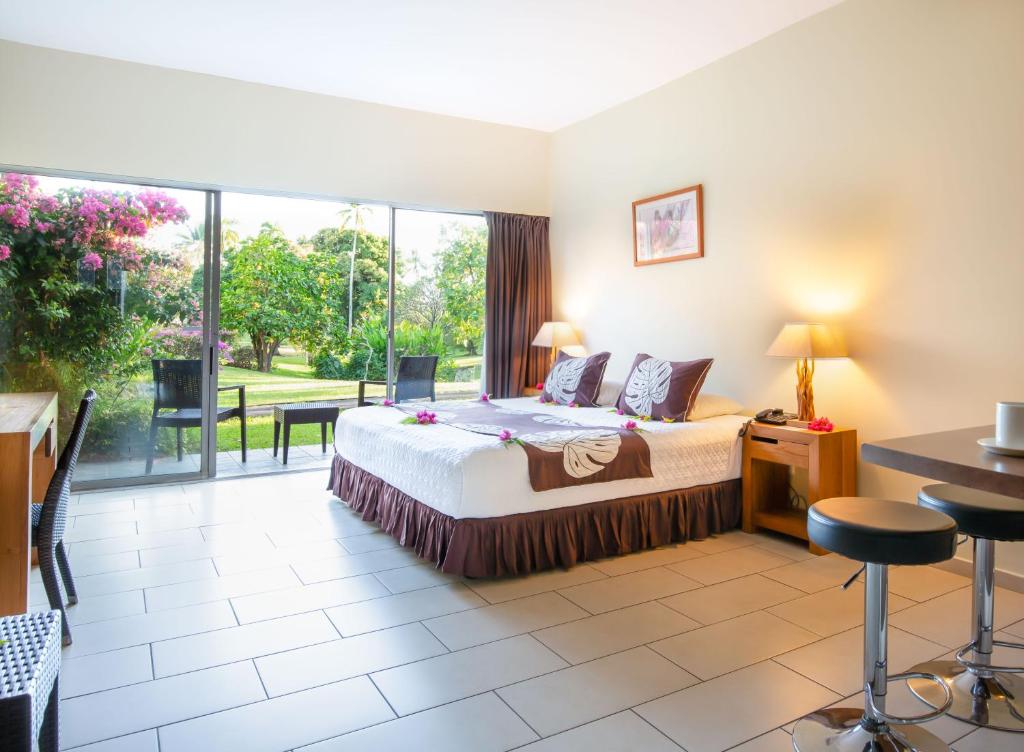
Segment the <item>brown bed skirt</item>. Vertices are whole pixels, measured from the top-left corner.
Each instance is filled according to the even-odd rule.
[[[336,454],[333,460],[328,488],[367,521],[377,522],[387,533],[445,572],[472,577],[514,576],[557,567],[568,568],[580,562],[652,548],[674,542],[703,538],[737,527],[741,516],[741,483],[739,479],[650,495],[628,497],[575,506],[489,518],[455,519],[413,498]]]

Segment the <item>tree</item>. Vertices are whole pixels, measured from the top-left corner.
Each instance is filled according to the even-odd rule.
[[[487,227],[453,223],[442,232],[442,248],[438,253],[435,275],[436,283],[444,302],[445,316],[445,329],[452,342],[462,346],[472,355],[479,354],[482,345],[484,321],[487,233]]]
[[[420,277],[414,284],[408,286],[400,285],[396,282],[396,310],[397,318],[410,321],[419,326],[427,328],[443,325],[445,321],[445,299],[434,278],[430,277]]]
[[[311,249],[306,258],[315,287],[321,320],[316,328],[303,334],[303,342],[309,351],[327,350],[339,353],[345,350],[350,328],[346,311],[351,310],[356,322],[364,316],[382,313],[386,311],[388,276],[388,240],[384,237],[351,229],[326,228],[319,231],[306,241]],[[354,245],[357,249],[354,284],[352,284],[350,250]]]
[[[349,206],[339,212],[341,219],[340,229],[345,230],[351,223],[353,231],[350,257],[348,307],[347,326],[347,334],[351,335],[353,324],[353,318],[354,288],[356,272],[356,259],[359,236],[365,225],[365,218],[373,209],[356,203],[350,203]]]
[[[280,229],[264,222],[258,235],[244,239],[237,248],[228,250],[224,256],[225,263],[221,291],[221,320],[224,327],[248,332],[255,353],[258,371],[270,372],[273,356],[280,344],[291,336],[311,330],[319,321],[315,284],[306,261],[298,256]]]

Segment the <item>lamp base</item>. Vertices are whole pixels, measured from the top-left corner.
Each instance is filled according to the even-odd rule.
[[[815,420],[813,388],[812,384],[815,367],[814,359],[803,358],[796,362],[797,385],[796,389],[799,421],[809,422]]]

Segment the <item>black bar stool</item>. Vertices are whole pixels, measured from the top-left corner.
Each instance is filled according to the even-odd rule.
[[[871,498],[841,497],[818,501],[808,510],[807,527],[810,540],[821,547],[866,564],[864,643],[865,693],[864,708],[825,708],[802,718],[794,728],[793,745],[796,752],[949,752],[949,746],[917,724],[942,716],[952,699],[945,683],[939,677],[919,672],[887,676],[888,564],[931,564],[951,558],[956,548],[956,523],[946,515],[907,503]],[[912,678],[929,679],[948,697],[935,711],[910,718],[889,715],[885,710],[888,680]]]
[[[918,502],[922,507],[942,512],[955,520],[961,532],[974,539],[973,600],[970,641],[956,653],[955,660],[926,662],[913,670],[938,674],[952,692],[953,701],[948,715],[976,725],[1008,731],[1024,732],[1024,680],[1020,676],[1024,668],[992,665],[993,645],[1024,650],[1024,644],[994,640],[994,541],[1024,541],[1024,502],[995,494],[948,484],[925,486],[919,493]],[[933,706],[941,702],[942,693],[932,686],[911,680],[910,687],[922,700]],[[969,660],[966,654],[974,652]]]

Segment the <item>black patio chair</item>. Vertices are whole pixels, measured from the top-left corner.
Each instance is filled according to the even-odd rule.
[[[200,427],[202,423],[201,396],[202,376],[202,361],[198,359],[192,360],[173,360],[153,359],[152,364],[154,388],[154,401],[149,438],[145,473],[149,475],[152,471],[158,429],[164,427],[177,429],[177,459],[180,463],[183,459],[182,431],[187,428]],[[247,443],[245,385],[219,386],[217,392],[238,390],[238,405],[231,407],[217,407],[216,423],[236,417],[241,419],[241,449],[242,463],[246,461]]]
[[[61,612],[63,645],[71,645],[71,634],[66,615],[64,601],[57,575],[58,568],[68,597],[68,605],[79,602],[63,541],[71,483],[88,424],[90,420],[96,398],[96,392],[89,388],[85,393],[79,407],[73,427],[49,484],[42,504],[33,504],[31,509],[32,517],[31,542],[37,549],[40,571],[50,607]]]
[[[395,388],[395,402],[400,402],[418,399],[424,399],[435,400],[435,377],[438,360],[438,356],[400,356]],[[380,403],[365,399],[365,385],[386,385],[386,381],[378,380],[359,380],[358,385],[358,406],[374,405]]]

